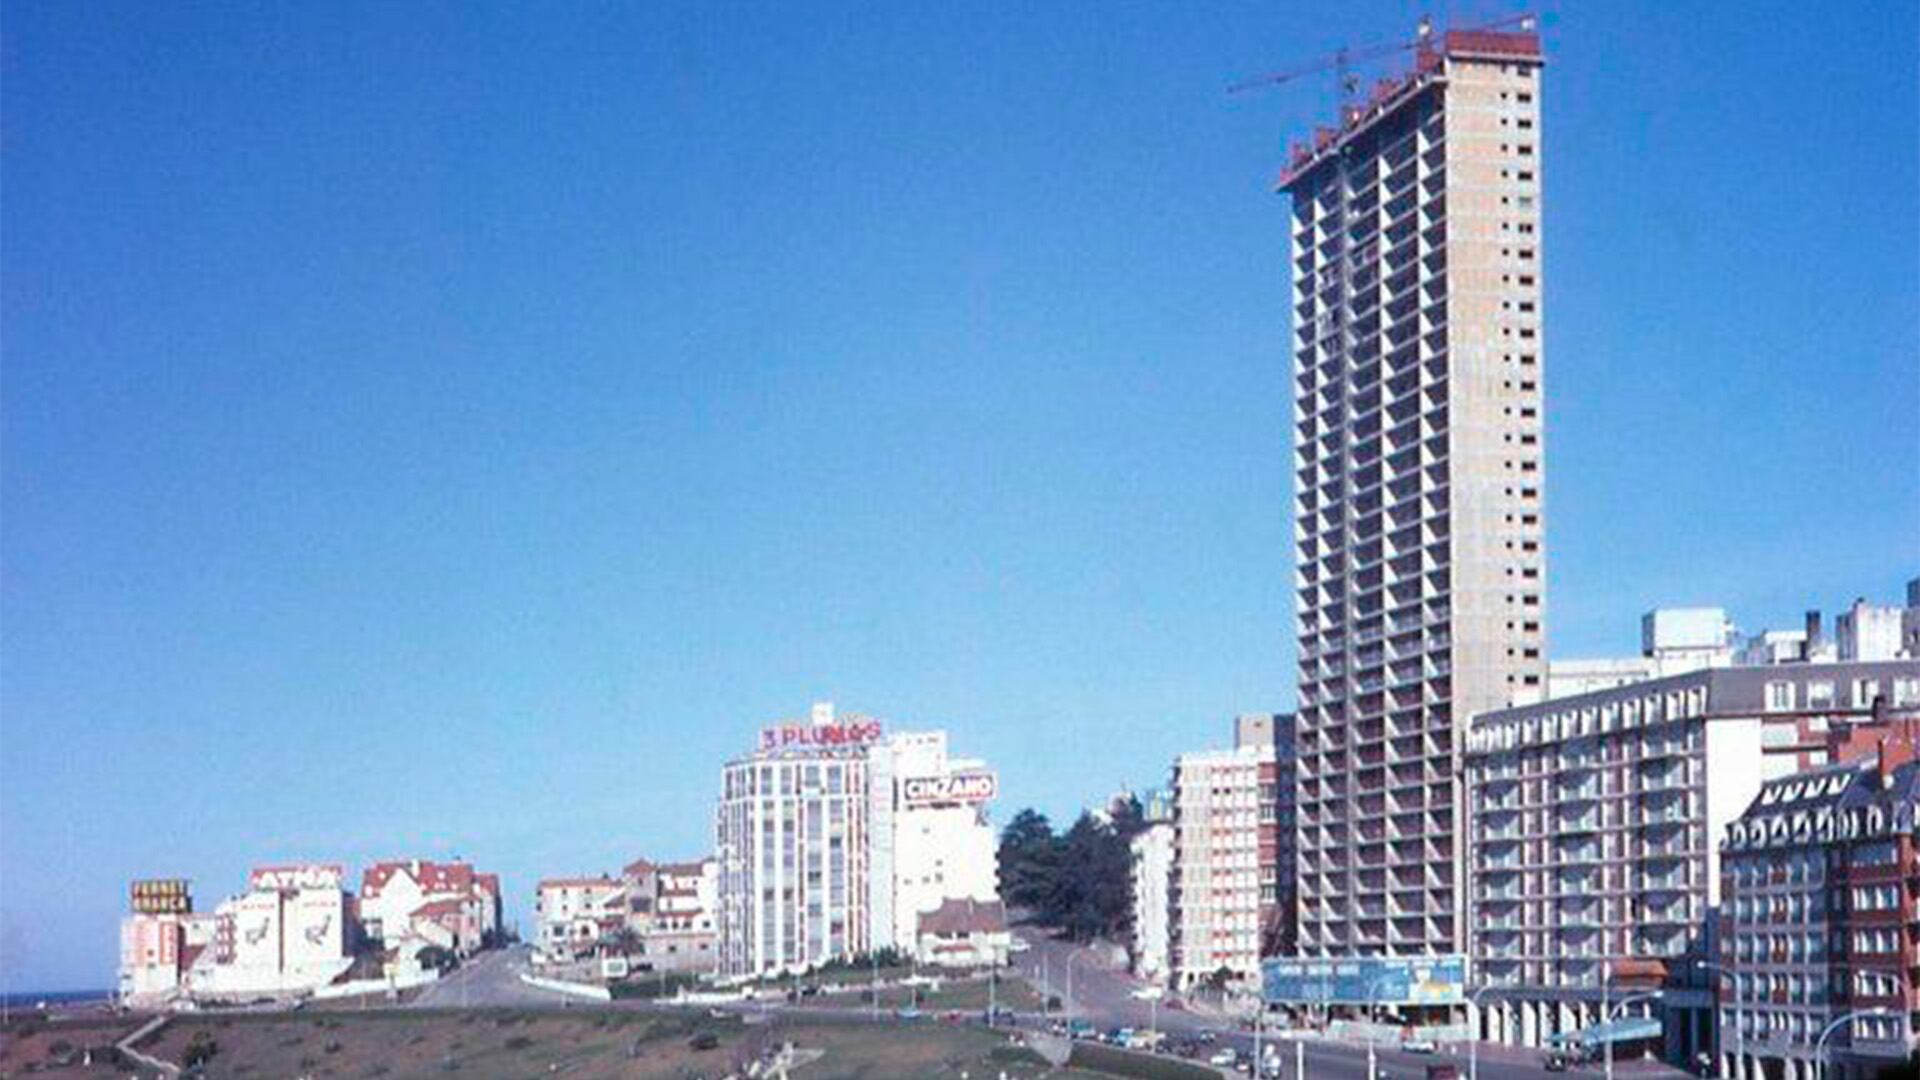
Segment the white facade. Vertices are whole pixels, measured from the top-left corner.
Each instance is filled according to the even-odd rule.
[[[1902,629],[1907,615],[1900,607],[1870,605],[1863,599],[1858,599],[1851,608],[1840,613],[1835,620],[1835,632],[1838,656],[1841,661],[1875,661],[1902,658],[1905,652]]]
[[[946,900],[998,901],[996,836],[985,815],[985,803],[994,791],[991,774],[982,761],[948,757],[946,732],[895,734],[873,750],[873,757],[890,756],[891,821],[891,920],[885,931],[876,934],[876,947],[917,943],[919,916],[939,908]],[[990,778],[987,784],[965,783],[976,776]],[[880,860],[875,860],[875,877],[882,877]]]
[[[1170,976],[1169,890],[1174,858],[1174,828],[1171,822],[1151,823],[1131,840],[1134,943],[1134,973],[1142,978],[1157,983],[1164,983]]]
[[[212,941],[198,956],[186,979],[193,994],[216,997],[263,995],[281,996],[309,992],[342,976],[351,965],[346,934],[347,908],[342,868],[330,865],[298,865],[255,869],[249,877],[249,891],[221,902],[212,914]]]
[[[1664,655],[1678,659],[1680,655],[1690,653],[1703,654],[1695,667],[1722,666],[1730,662],[1732,645],[1737,631],[1723,609],[1717,607],[1659,608],[1642,616],[1642,655],[1651,657]]]
[[[848,960],[874,947],[873,910],[891,912],[890,885],[879,885],[869,868],[871,816],[868,746],[880,738],[880,723],[861,717],[836,718],[831,704],[815,705],[808,724],[785,723],[763,731],[760,750],[726,764],[717,818],[717,858],[719,865],[719,970],[723,976],[744,977],[805,970],[833,960]]]
[[[541,955],[553,959],[569,959],[592,950],[603,938],[624,926],[626,919],[626,886],[621,880],[602,876],[546,879],[537,884],[535,903],[535,944]]]
[[[1170,896],[1169,965],[1175,987],[1189,989],[1223,967],[1245,985],[1258,978],[1263,924],[1261,786],[1263,771],[1270,775],[1275,767],[1275,750],[1272,744],[1243,746],[1234,750],[1184,754],[1177,758],[1173,770],[1174,823]]]

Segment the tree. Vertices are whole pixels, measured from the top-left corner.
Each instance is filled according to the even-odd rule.
[[[1055,888],[1059,867],[1057,844],[1051,825],[1046,816],[1030,808],[1021,810],[1003,830],[998,855],[998,862],[1002,897],[1010,905],[1028,909],[1038,914],[1046,907],[1048,898]]]

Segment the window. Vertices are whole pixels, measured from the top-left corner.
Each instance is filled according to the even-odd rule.
[[[1828,680],[1811,681],[1807,686],[1807,707],[1811,709],[1833,708],[1835,697],[1835,687],[1833,682]]]
[[[1765,685],[1764,707],[1767,712],[1780,712],[1793,710],[1795,706],[1795,684],[1788,682],[1770,682]]]
[[[1852,685],[1852,706],[1857,709],[1870,709],[1878,695],[1878,681],[1870,678],[1855,679]]]

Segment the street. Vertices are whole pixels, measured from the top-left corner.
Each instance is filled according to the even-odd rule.
[[[530,971],[532,947],[522,944],[479,953],[438,981],[425,987],[420,995],[405,1006],[411,1008],[519,1007],[549,1008],[575,1006],[581,1002],[564,994],[531,986],[520,981],[520,974]]]
[[[1133,995],[1149,984],[1103,964],[1094,950],[1054,939],[1043,931],[1021,926],[1014,932],[1028,947],[1014,954],[1014,966],[1041,994],[1061,997],[1063,1018],[1087,1020],[1100,1032],[1115,1027],[1157,1030],[1176,1037],[1214,1033],[1217,1045],[1231,1046],[1252,1055],[1255,1035],[1223,1019],[1152,1003]],[[1305,1076],[1312,1079],[1367,1080],[1367,1047],[1308,1038],[1304,1044]],[[1549,1073],[1527,1052],[1483,1045],[1477,1071],[1481,1080],[1520,1080],[1545,1076],[1600,1077],[1600,1069],[1578,1069],[1564,1073]],[[1462,1079],[1468,1076],[1469,1060],[1465,1051],[1430,1054],[1403,1053],[1396,1045],[1376,1047],[1377,1076],[1394,1080],[1424,1077],[1427,1065],[1450,1062],[1458,1066]],[[1295,1039],[1266,1036],[1261,1046],[1278,1045],[1285,1080],[1298,1080]],[[1636,1062],[1616,1065],[1617,1076],[1681,1076],[1677,1071]],[[1072,970],[1071,996],[1067,972]]]

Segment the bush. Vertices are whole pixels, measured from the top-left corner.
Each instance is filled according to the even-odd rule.
[[[184,1063],[189,1067],[198,1067],[211,1060],[218,1052],[218,1044],[210,1030],[202,1029],[195,1032],[184,1051]]]
[[[531,1037],[524,1035],[517,1035],[506,1039],[505,1048],[511,1051],[525,1050],[533,1045],[534,1041]]]
[[[1219,1074],[1215,1069],[1197,1064],[1126,1051],[1086,1041],[1076,1041],[1072,1046],[1068,1062],[1070,1067],[1117,1076],[1139,1078],[1143,1080],[1217,1080]]]
[[[702,1031],[694,1036],[689,1042],[690,1048],[696,1051],[707,1051],[717,1048],[719,1044],[719,1038],[717,1034],[711,1031]]]
[[[71,1053],[74,1048],[71,1043],[63,1039],[58,1039],[49,1044],[48,1053],[56,1057],[63,1057]]]

